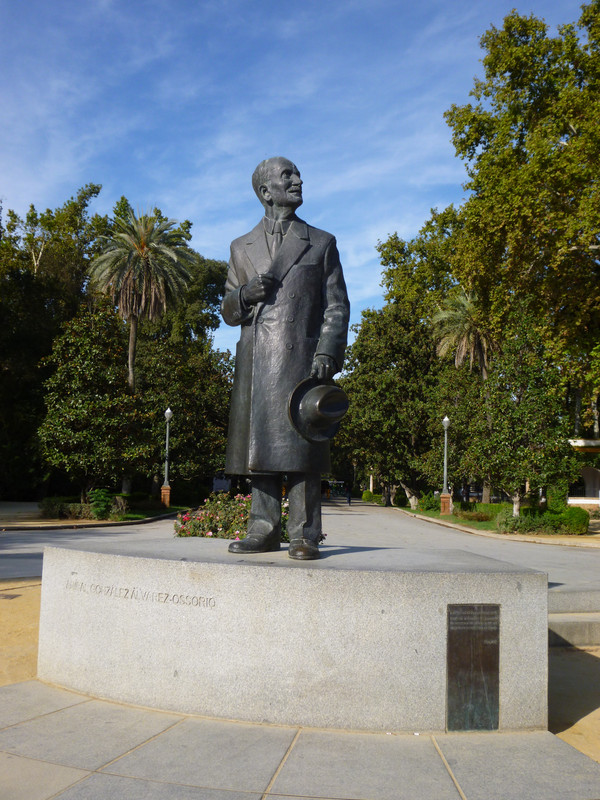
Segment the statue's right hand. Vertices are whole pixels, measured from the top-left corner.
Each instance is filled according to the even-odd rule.
[[[257,275],[249,283],[244,286],[242,292],[242,299],[248,305],[254,305],[265,300],[273,288],[276,281],[275,276],[268,274]]]

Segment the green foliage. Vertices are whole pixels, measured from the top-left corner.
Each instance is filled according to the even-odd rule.
[[[362,501],[371,503],[374,499],[374,493],[369,490],[365,490],[362,494]]]
[[[114,483],[128,462],[128,447],[131,441],[131,432],[139,423],[139,410],[127,390],[122,357],[125,349],[123,325],[113,311],[104,305],[93,311],[83,306],[79,314],[65,326],[63,334],[55,339],[51,355],[48,360],[54,371],[45,384],[47,413],[38,433],[42,453],[47,465],[65,472],[78,482],[83,492],[87,493],[94,485]]]
[[[471,432],[472,439],[467,448],[466,460],[471,463],[475,474],[489,473],[493,485],[500,488],[513,498],[521,497],[526,481],[533,489],[561,480],[572,481],[577,473],[578,465],[568,438],[570,432],[564,413],[560,371],[553,362],[530,316],[522,310],[515,312],[515,316],[507,328],[502,350],[494,360],[488,380],[482,390],[480,405],[483,413],[474,416]]]
[[[568,485],[568,481],[564,480],[553,483],[547,487],[546,493],[547,503],[547,507],[549,511],[560,513],[567,509]]]
[[[457,153],[466,163],[469,179],[465,187],[471,193],[461,210],[462,228],[455,240],[455,275],[461,283],[489,300],[490,314],[499,327],[516,299],[531,298],[538,317],[556,344],[574,352],[586,351],[598,341],[600,329],[600,285],[597,279],[600,215],[597,194],[597,165],[600,160],[598,70],[600,5],[595,0],[584,7],[578,25],[564,25],[552,36],[543,20],[510,12],[501,28],[491,27],[482,37],[484,77],[475,80],[472,104],[453,106],[446,114]]]
[[[464,510],[460,508],[453,511],[453,515],[460,519],[470,521],[489,521],[493,519],[493,515],[487,512],[474,510]]]
[[[138,322],[145,317],[152,321],[159,319],[168,308],[176,306],[185,296],[191,277],[186,266],[194,261],[194,255],[187,245],[190,235],[188,227],[176,229],[176,221],[165,219],[157,208],[152,215],[143,214],[138,217],[129,206],[123,216],[115,216],[113,233],[109,236],[102,237],[103,251],[93,262],[90,271],[92,282],[103,292],[110,296],[117,305],[120,316],[129,322],[128,381],[131,392],[135,392],[135,364]]]
[[[586,510],[575,507],[569,507],[558,513],[550,511],[539,513],[524,514],[517,517],[512,516],[510,509],[504,509],[496,518],[497,527],[500,532],[509,533],[548,535],[585,535],[588,531],[590,517]]]
[[[182,514],[178,514],[175,524],[175,535],[180,537],[195,536],[214,538],[241,539],[246,535],[251,502],[251,496],[238,494],[232,497],[229,493],[212,493],[201,507],[195,511],[188,511]],[[282,508],[282,541],[289,541],[287,530],[288,511],[286,501]]]
[[[40,506],[42,517],[48,519],[92,519],[92,513],[90,504],[78,502],[76,498],[72,497],[46,497],[40,502]]]
[[[455,366],[459,367],[468,359],[470,371],[476,363],[484,381],[487,378],[490,356],[496,345],[489,330],[486,312],[475,292],[466,292],[460,287],[445,298],[432,318],[435,336],[438,341],[437,350],[440,358],[454,351]]]
[[[60,208],[39,213],[32,205],[25,220],[10,210],[0,238],[0,485],[3,496],[15,499],[28,497],[41,482],[44,474],[35,433],[44,416],[44,383],[53,369],[44,359],[50,352],[54,338],[59,334],[62,325],[75,314],[85,294],[85,284],[89,260],[94,253],[97,235],[107,229],[106,218],[89,215],[89,206],[101,189],[90,183]]]
[[[137,440],[139,449],[131,453],[136,469],[149,476],[162,473],[164,462],[165,425],[164,412],[169,406],[174,414],[170,426],[170,474],[176,490],[182,482],[198,485],[224,467],[226,438],[233,367],[232,360],[228,355],[215,352],[206,340],[198,338],[177,345],[166,337],[154,338],[141,326],[138,357],[140,366],[139,394],[136,399],[144,421],[145,436]]]
[[[350,400],[350,409],[334,442],[334,448],[343,448],[350,463],[356,463],[364,471],[375,472],[387,489],[401,482],[414,486],[418,485],[419,475],[416,459],[429,445],[427,426],[427,395],[434,383],[437,364],[434,345],[424,323],[410,314],[403,306],[392,303],[377,311],[365,311],[354,343],[349,349],[347,360],[348,373],[340,381]]]
[[[107,489],[99,488],[90,491],[88,494],[91,512],[94,519],[106,519],[109,517],[111,509],[113,505],[113,497]]]
[[[426,492],[420,498],[417,507],[419,511],[441,511],[441,500],[439,495],[436,495],[432,492]]]

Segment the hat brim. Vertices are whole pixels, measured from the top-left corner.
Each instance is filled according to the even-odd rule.
[[[315,377],[309,377],[300,382],[291,393],[288,402],[288,413],[291,424],[302,437],[311,442],[318,443],[329,441],[337,433],[342,419],[348,408],[348,398],[344,391],[332,381],[322,381]],[[307,420],[302,411],[302,404],[309,392],[322,387],[323,397],[321,402],[324,412],[316,422]]]

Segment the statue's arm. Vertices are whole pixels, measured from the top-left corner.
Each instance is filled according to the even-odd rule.
[[[235,261],[234,252],[232,248],[225,288],[225,293],[221,305],[221,311],[223,319],[227,324],[232,326],[239,325],[252,317],[253,312],[253,308],[245,303],[243,296],[244,285],[241,281]]]
[[[350,309],[345,282],[335,239],[333,236],[327,247],[324,258],[323,283],[323,319],[313,368],[319,376],[331,377],[342,368],[347,339]],[[333,373],[329,374],[332,368],[331,361],[333,361],[335,368]]]

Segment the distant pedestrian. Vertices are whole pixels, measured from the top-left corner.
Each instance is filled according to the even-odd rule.
[[[346,487],[346,495],[347,503],[350,507],[351,503],[351,499],[352,495],[351,492],[351,488],[349,484],[347,484]]]

